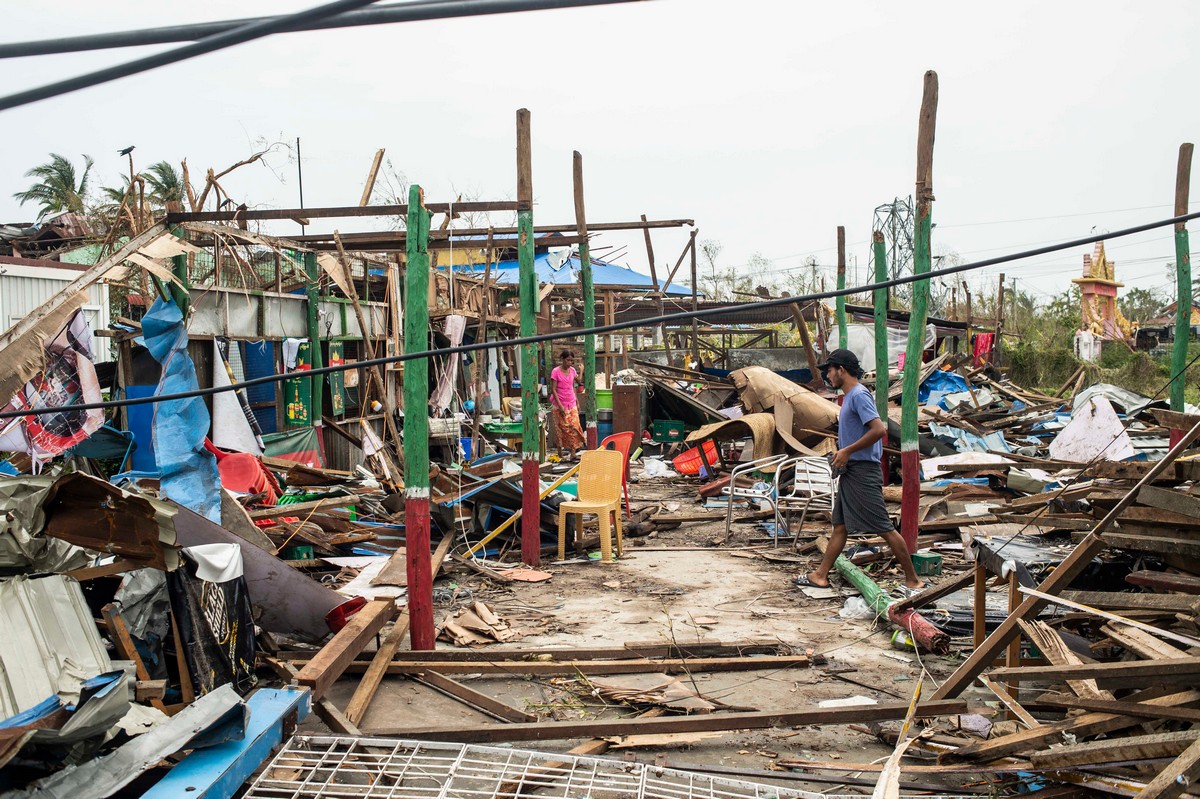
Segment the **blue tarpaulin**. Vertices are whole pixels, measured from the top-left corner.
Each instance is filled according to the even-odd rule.
[[[201,397],[167,401],[154,404],[153,433],[153,449],[164,495],[214,522],[220,523],[220,480],[214,456],[204,448],[204,440],[211,424],[209,413]],[[160,395],[196,390],[198,383],[194,364],[187,350],[188,338],[181,311],[173,301],[164,301],[160,296],[142,319],[143,336],[147,348],[163,369],[156,393]]]
[[[969,391],[969,383],[961,376],[956,373],[940,370],[936,370],[920,384],[917,401],[921,404],[927,404],[933,394],[943,395]]]
[[[591,264],[594,285],[605,286],[611,285],[652,288],[656,285],[650,276],[626,267],[592,259]],[[559,285],[578,285],[581,263],[579,257],[571,256],[561,267],[555,268],[550,254],[542,253],[535,256],[534,265],[538,282]],[[519,264],[516,260],[493,263],[491,267],[491,279],[500,284],[517,284],[519,280]],[[662,292],[669,295],[691,295],[691,288],[673,282]],[[455,267],[456,271],[468,271],[483,274],[486,268],[485,263]]]

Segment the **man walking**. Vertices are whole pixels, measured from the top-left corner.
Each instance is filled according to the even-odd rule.
[[[883,498],[882,441],[887,429],[878,414],[872,393],[859,381],[863,373],[856,354],[846,349],[838,349],[829,354],[827,362],[820,367],[826,382],[844,393],[839,417],[838,450],[831,460],[835,474],[841,474],[832,514],[833,535],[819,567],[811,573],[795,578],[793,582],[799,586],[828,587],[829,574],[847,542],[848,533],[883,537],[904,572],[904,591],[911,593],[924,588],[924,583],[916,574],[904,540],[893,525]]]

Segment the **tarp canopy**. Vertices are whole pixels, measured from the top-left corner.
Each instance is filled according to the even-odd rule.
[[[573,254],[558,266],[562,255],[556,257],[554,253],[541,253],[536,255],[534,265],[539,284],[549,283],[561,286],[580,285],[581,260]],[[592,258],[591,263],[594,286],[615,286],[654,289],[655,284],[651,277],[627,267]],[[515,260],[492,263],[491,277],[497,284],[516,285],[519,281],[519,262]],[[663,293],[670,295],[691,296],[691,289],[681,284],[671,283]],[[484,274],[486,267],[483,263],[469,266],[456,266],[456,271]],[[661,285],[665,276],[660,276],[659,281]]]

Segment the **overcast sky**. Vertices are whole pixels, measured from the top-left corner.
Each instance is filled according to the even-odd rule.
[[[515,194],[515,109],[527,106],[533,119],[535,224],[571,223],[571,151],[584,154],[589,219],[594,222],[652,218],[694,218],[703,238],[724,243],[719,266],[736,267],[761,252],[781,274],[813,255],[825,266],[835,263],[835,226],[846,225],[851,267],[865,279],[873,208],[913,191],[918,110],[924,70],[935,69],[941,81],[934,168],[934,251],[973,260],[1171,215],[1178,144],[1200,137],[1200,105],[1195,101],[1197,14],[1193,3],[1010,3],[987,5],[959,2],[818,4],[753,0],[658,0],[636,4],[281,35],[1,114],[0,221],[32,220],[37,210],[11,199],[30,182],[22,175],[51,152],[96,158],[96,178],[115,185],[126,163],[117,150],[134,144],[137,165],[186,157],[195,181],[246,156],[262,141],[302,141],[306,205],[356,205],[374,152],[384,146],[393,169],[425,187],[427,200],[512,199]],[[189,3],[60,1],[53,4],[9,3],[0,39],[13,41],[294,11],[311,5],[293,0]],[[1164,264],[1174,260],[1172,233],[1165,229],[1110,243],[1108,252],[1129,287],[1168,289]],[[149,53],[142,49],[0,61],[0,86],[15,91]],[[256,207],[292,207],[298,203],[293,154],[281,150],[265,166],[246,167],[222,182],[231,193]],[[1003,268],[1041,298],[1064,290],[1081,267],[1083,248]],[[623,263],[648,272],[641,236],[605,234],[597,244],[629,245]],[[684,230],[655,232],[656,261],[673,263],[688,236]],[[362,229],[347,220],[309,229]],[[297,233],[297,225],[279,222],[270,232]],[[972,277],[993,287],[996,269]]]

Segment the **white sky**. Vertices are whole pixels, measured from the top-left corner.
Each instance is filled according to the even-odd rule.
[[[873,208],[913,191],[918,106],[925,69],[938,71],[941,91],[934,165],[934,249],[970,260],[1170,216],[1178,144],[1200,137],[1200,105],[1195,100],[1197,20],[1192,3],[1012,2],[988,7],[962,2],[817,4],[758,0],[657,0],[648,3],[282,35],[0,114],[0,221],[32,220],[37,209],[19,207],[11,194],[29,185],[23,173],[53,152],[93,155],[101,182],[116,183],[126,164],[116,151],[133,143],[137,166],[187,157],[195,181],[250,154],[256,139],[302,141],[306,205],[356,205],[373,153],[383,146],[394,168],[425,188],[428,201],[451,201],[457,192],[483,199],[511,199],[515,193],[515,109],[528,106],[533,116],[535,224],[571,223],[571,151],[584,153],[589,221],[694,217],[702,238],[724,243],[720,266],[738,266],[759,251],[780,270],[798,267],[809,253],[833,265],[836,225],[846,225],[851,265],[865,278]],[[54,4],[10,3],[0,40],[13,41],[286,12],[310,5],[292,0],[191,4],[62,0]],[[140,49],[0,61],[0,85],[13,92],[152,52]],[[1167,289],[1165,263],[1174,260],[1172,233],[1165,229],[1110,243],[1108,251],[1127,286]],[[271,161],[276,169],[245,167],[222,183],[252,207],[296,206],[295,166],[284,152]],[[1069,287],[1087,247],[976,274],[971,281],[991,288],[1000,270],[1043,298]],[[623,262],[647,272],[642,235],[604,234],[598,244],[630,244]],[[655,231],[656,261],[673,263],[688,236],[685,231]],[[361,229],[361,222],[329,220],[309,229]],[[298,233],[297,225],[278,222],[271,232]]]

